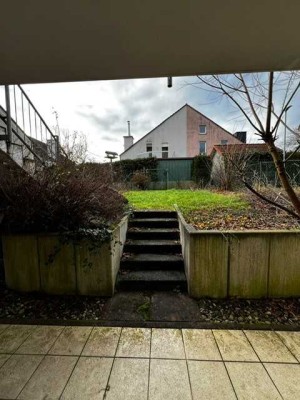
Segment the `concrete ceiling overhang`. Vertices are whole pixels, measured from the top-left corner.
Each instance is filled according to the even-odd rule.
[[[300,69],[300,41],[299,26],[300,0],[105,0],[0,0],[0,84],[94,80],[188,75],[248,71]]]

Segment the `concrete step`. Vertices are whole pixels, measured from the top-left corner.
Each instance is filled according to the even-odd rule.
[[[137,219],[143,218],[141,219],[148,218],[176,218],[177,220],[177,212],[175,211],[155,210],[142,210],[138,211],[134,211],[133,214],[133,218],[139,218]]]
[[[129,220],[129,227],[142,227],[147,228],[145,227],[154,228],[178,228],[178,220],[175,218],[134,218]]]
[[[145,253],[168,254],[180,254],[182,250],[181,251],[181,246],[180,241],[172,240],[128,240],[125,242],[124,251],[126,253]]]
[[[148,239],[154,239],[161,240],[159,239],[175,240],[179,240],[180,238],[179,229],[173,228],[163,228],[165,229],[157,228],[143,228],[133,227],[128,229],[127,234],[127,239],[141,239],[139,240]]]
[[[133,254],[127,255],[125,254],[121,260],[121,269],[130,270],[164,270],[184,270],[184,266],[183,259],[181,255],[166,254],[153,254]]]
[[[171,290],[178,289],[182,291],[187,291],[187,285],[186,278],[184,272],[180,271],[130,271],[124,274],[119,273],[117,286],[118,290],[127,291],[142,291],[146,290],[155,291]]]

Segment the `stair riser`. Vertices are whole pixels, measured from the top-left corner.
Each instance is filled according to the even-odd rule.
[[[177,218],[177,214],[176,212],[160,211],[135,211],[133,215],[133,218]]]
[[[144,253],[159,254],[180,254],[181,252],[181,246],[180,244],[166,245],[141,245],[129,244],[125,244],[124,251],[126,253],[135,253],[140,254]]]
[[[157,240],[179,240],[180,236],[178,232],[150,232],[152,231],[146,232],[135,231],[131,232],[127,232],[127,239],[146,240],[144,239]]]
[[[162,229],[167,228],[178,228],[178,222],[177,220],[171,221],[163,221],[165,220],[157,221],[150,221],[152,220],[146,221],[138,221],[133,219],[129,221],[129,227],[139,227],[144,228],[142,227],[149,228],[158,228]]]
[[[122,261],[121,262],[120,268],[122,269],[134,271],[149,270],[183,270],[184,266],[183,262],[177,262],[179,263],[171,262],[158,262],[154,263],[148,262],[143,262],[125,261],[126,260]]]
[[[129,282],[123,281],[119,282],[117,287],[119,291],[170,291],[176,289],[183,291],[187,291],[187,285],[186,281],[150,281],[152,282],[146,281],[133,281]]]

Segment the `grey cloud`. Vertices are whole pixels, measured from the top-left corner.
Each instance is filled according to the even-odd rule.
[[[118,142],[118,139],[116,137],[108,136],[110,135],[105,135],[101,137],[103,138],[101,139],[111,142]]]

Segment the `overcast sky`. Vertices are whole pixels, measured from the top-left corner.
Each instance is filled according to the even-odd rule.
[[[82,131],[87,137],[88,141],[89,158],[95,161],[105,161],[105,150],[114,151],[120,154],[123,150],[123,136],[127,134],[127,120],[131,121],[131,133],[136,141],[160,123],[171,114],[187,103],[201,112],[232,133],[238,130],[248,130],[248,140],[254,143],[258,139],[252,136],[253,130],[247,126],[243,118],[240,118],[228,101],[216,101],[211,94],[196,88],[190,84],[198,80],[194,77],[179,77],[173,79],[173,88],[167,88],[167,78],[85,82],[48,84],[22,85],[25,90],[50,127],[56,125],[54,110],[58,113],[60,128]],[[294,107],[289,112],[289,118],[295,121],[294,126],[300,123],[298,110]]]

